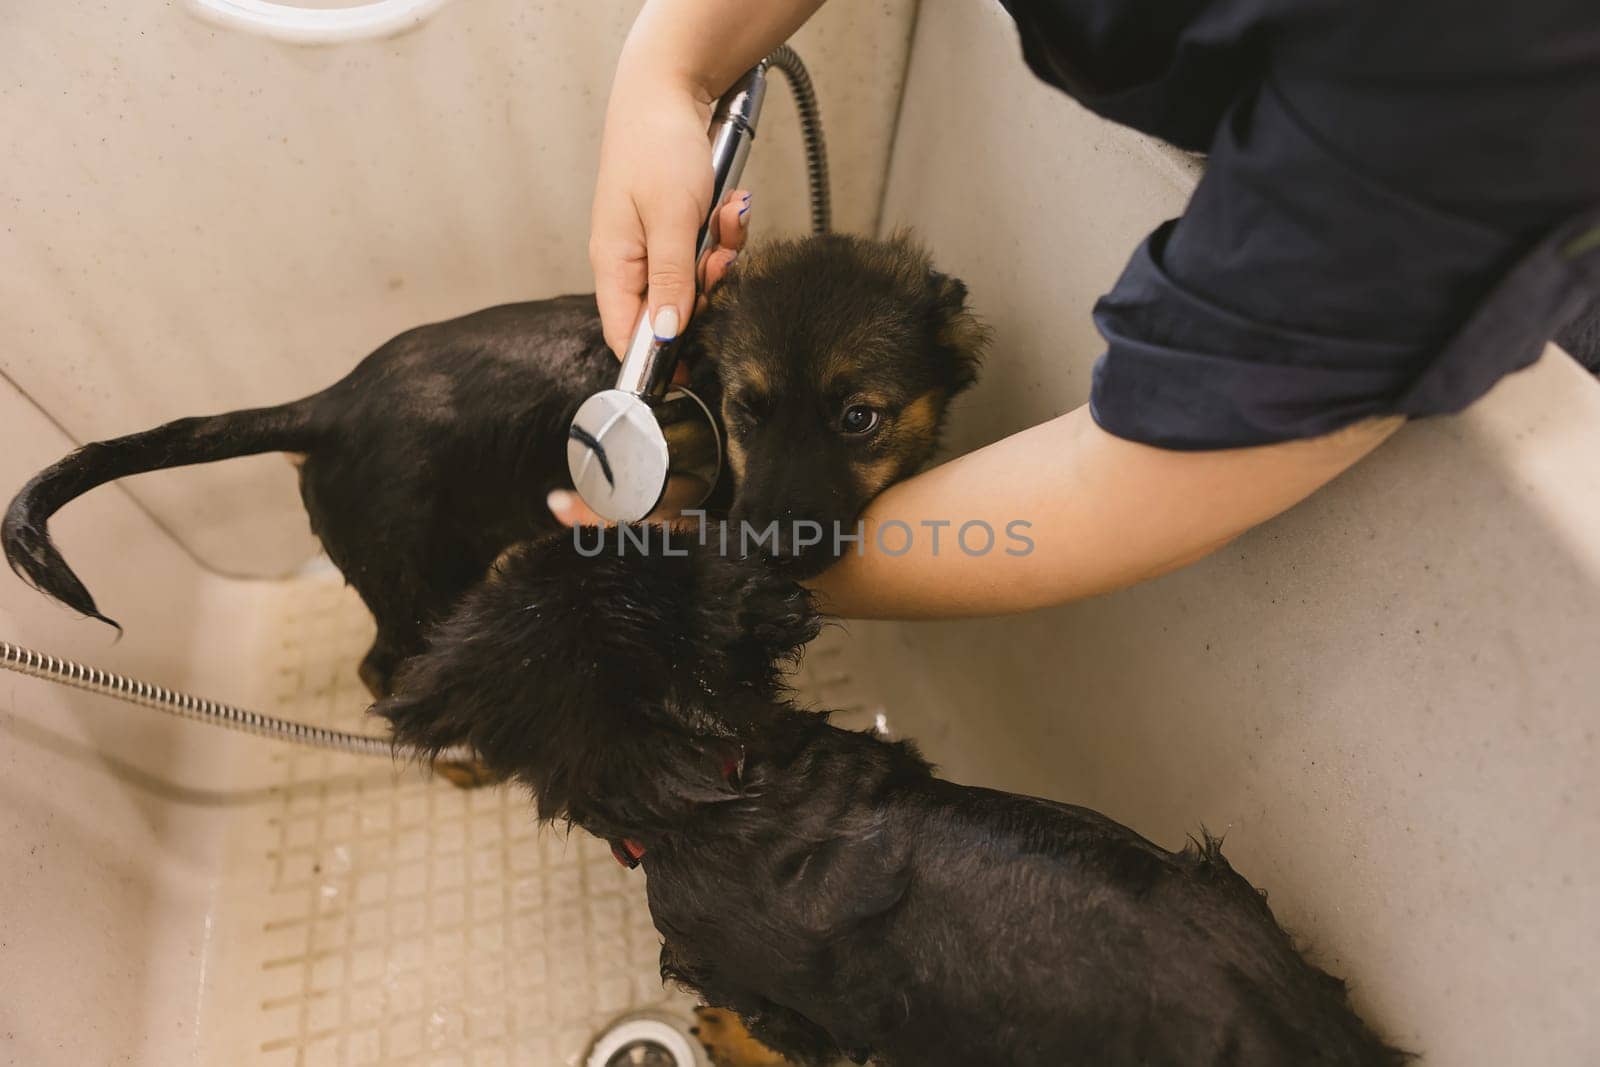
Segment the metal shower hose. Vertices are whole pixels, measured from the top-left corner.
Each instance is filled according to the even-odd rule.
[[[281,741],[356,755],[428,757],[385,738],[336,730],[280,718],[196,696],[43,653],[0,640],[0,667],[27,676],[40,678],[187,719]],[[814,87],[800,56],[785,43],[768,56],[767,64],[783,72],[790,86],[801,123],[808,177],[812,228],[817,235],[831,231],[831,203],[826,152]],[[475,760],[475,753],[468,746],[454,746],[431,758],[443,763],[467,763]]]
[[[278,718],[233,705],[225,704],[43,653],[0,640],[0,667],[31,677],[40,678],[184,718],[268,738],[357,755],[397,756],[422,754],[381,737],[346,732]],[[438,753],[437,762],[466,763],[476,759],[470,747],[457,746]]]
[[[768,65],[783,72],[789,84],[800,120],[806,159],[813,233],[821,235],[831,231],[831,197],[825,144],[814,87],[806,67],[793,48],[784,43],[767,57]]]

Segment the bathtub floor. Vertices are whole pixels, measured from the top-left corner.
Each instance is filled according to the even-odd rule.
[[[687,1017],[692,999],[662,985],[657,968],[659,941],[645,906],[643,873],[621,868],[604,844],[581,832],[536,826],[526,794],[516,786],[463,791],[414,767],[252,740],[244,751],[249,773],[267,776],[235,818],[209,936],[208,971],[199,1011],[203,1062],[315,1067],[365,1064],[476,1067],[577,1065],[595,1034],[618,1014],[649,1008]],[[333,574],[294,581],[274,594],[266,658],[276,687],[275,713],[346,730],[376,732],[354,669],[371,638],[371,623],[360,603]],[[813,646],[797,686],[810,701],[848,707],[841,722],[871,726],[877,710],[848,706],[849,677],[837,668],[840,634],[833,631]]]
[[[576,1064],[601,1026],[622,1012],[648,1007],[687,1013],[691,1000],[662,986],[657,969],[659,942],[645,907],[643,876],[617,865],[606,846],[585,834],[535,826],[527,794],[512,786],[464,791],[412,767],[270,743],[253,743],[272,770],[264,801],[239,814],[212,934],[218,978],[200,1012],[211,1061],[304,1067],[365,1064],[479,1067]],[[376,732],[353,669],[371,638],[371,624],[358,600],[332,576],[299,581],[284,596],[269,655],[278,684],[275,713],[347,730]]]

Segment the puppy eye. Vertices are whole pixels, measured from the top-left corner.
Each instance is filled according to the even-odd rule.
[[[864,435],[872,432],[878,427],[881,419],[880,412],[876,409],[864,404],[855,404],[846,408],[841,419],[841,428],[845,433],[855,435]]]
[[[764,395],[745,390],[729,396],[725,404],[725,412],[743,422],[753,422],[769,414],[771,403],[769,398]]]
[[[737,397],[728,399],[723,408],[724,420],[732,427],[744,427],[750,425],[754,420],[752,413],[748,405]]]

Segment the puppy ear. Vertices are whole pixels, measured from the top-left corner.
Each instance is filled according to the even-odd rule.
[[[936,346],[947,358],[947,387],[949,395],[954,395],[973,384],[990,338],[989,331],[967,305],[968,289],[960,279],[936,270],[927,251],[908,226],[895,229],[881,244],[898,264],[903,282],[914,290],[924,292]]]
[[[372,709],[390,722],[395,741],[434,754],[445,747],[470,744],[496,773],[507,776],[525,769],[521,760],[540,736],[594,721],[607,696],[600,678],[581,660],[586,643],[568,622],[575,606],[564,602],[577,576],[563,583],[540,579],[539,553],[521,545],[499,560],[484,581],[464,595],[450,614],[428,632],[426,649],[404,662],[396,676],[392,693]]]
[[[967,305],[968,289],[960,279],[929,268],[928,284],[931,294],[936,342],[950,359],[952,395],[973,384],[990,338],[990,331]]]

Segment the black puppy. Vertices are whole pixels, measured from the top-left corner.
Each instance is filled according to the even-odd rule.
[[[379,348],[343,379],[320,393],[280,406],[177,421],[152,430],[85,446],[31,479],[9,506],[0,535],[11,567],[38,588],[90,616],[110,622],[50,541],[46,522],[57,509],[97,485],[133,474],[272,451],[303,454],[299,485],[314,533],[375,617],[378,635],[359,672],[374,696],[387,692],[396,665],[421,647],[422,635],[510,544],[557,529],[544,503],[550,489],[570,486],[565,457],[568,426],[579,403],[614,381],[618,366],[605,346],[593,297],[568,296],[489,309],[406,332]],[[831,475],[832,441],[844,438],[866,472],[829,497],[830,514],[852,519],[885,484],[910,472],[932,452],[945,402],[971,382],[982,334],[965,305],[965,287],[933,270],[926,255],[902,237],[888,243],[833,235],[754,250],[684,337],[697,394],[716,406],[720,371],[727,367],[749,403],[757,376],[770,385],[757,416],[740,406],[730,442],[736,484],[756,487],[753,501],[740,488],[734,507],[762,523],[781,518],[770,492]],[[790,448],[747,447],[744,442],[767,421],[790,440]],[[857,427],[846,410],[862,396],[875,403],[872,427]]]
[[[1348,1005],[1342,983],[1303,961],[1257,891],[1232,870],[1211,838],[1171,854],[1092,810],[940,781],[911,745],[838,729],[786,700],[781,670],[819,628],[807,594],[763,563],[733,560],[679,541],[664,555],[659,530],[649,559],[616,531],[519,547],[431,633],[429,649],[402,669],[395,695],[377,705],[399,741],[430,749],[470,742],[494,770],[530,786],[542,818],[565,818],[608,840],[623,861],[643,861],[652,916],[663,938],[662,971],[744,1018],[754,1035],[796,1062],[820,1065],[842,1054],[895,1067],[1014,1067],[1394,1065],[1406,1059],[1369,1031]]]

